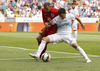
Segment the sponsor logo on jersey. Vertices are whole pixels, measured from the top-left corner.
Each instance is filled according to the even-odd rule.
[[[52,13],[51,16],[52,17],[56,16]]]
[[[50,21],[51,21],[51,18],[49,16],[47,20]]]
[[[64,26],[71,27],[71,26],[69,22],[65,22],[67,23],[64,23],[60,25],[57,27],[58,29],[64,27]]]

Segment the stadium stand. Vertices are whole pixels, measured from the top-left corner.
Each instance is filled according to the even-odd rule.
[[[18,17],[28,17],[41,16],[42,12],[41,14],[41,9],[43,8],[43,4],[45,1],[49,1],[50,2],[52,7],[54,7],[58,9],[62,7],[69,11],[71,8],[70,4],[73,2],[76,3],[76,8],[77,8],[79,12],[79,16],[82,17],[94,18],[98,18],[98,17],[100,14],[100,0],[56,0],[58,1],[54,0],[0,0],[0,9],[2,13],[3,13],[5,17],[11,18]]]

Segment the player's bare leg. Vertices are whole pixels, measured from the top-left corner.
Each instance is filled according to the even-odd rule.
[[[43,37],[39,34],[38,34],[36,38],[37,39],[38,45],[39,46]]]
[[[88,57],[83,49],[79,46],[77,45],[79,44],[73,43],[72,46],[77,50],[78,50],[81,55],[85,58],[86,62],[86,63],[90,63],[91,61]]]

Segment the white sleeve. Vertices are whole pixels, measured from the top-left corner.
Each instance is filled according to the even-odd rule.
[[[49,22],[53,25],[56,24],[57,24],[57,17],[54,18],[54,19]]]
[[[75,15],[79,15],[79,13],[77,9],[75,12]]]
[[[72,13],[71,16],[70,16],[72,20],[75,20],[75,17]]]

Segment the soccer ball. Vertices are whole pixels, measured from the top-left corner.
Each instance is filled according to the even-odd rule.
[[[48,53],[43,53],[41,59],[45,62],[46,62],[50,61],[51,57],[52,56]]]

